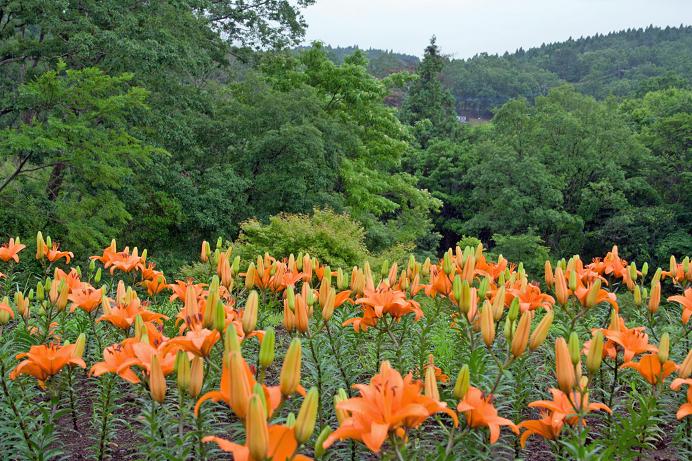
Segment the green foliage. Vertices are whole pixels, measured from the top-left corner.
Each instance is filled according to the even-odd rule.
[[[543,266],[549,255],[547,247],[543,245],[542,239],[538,236],[529,234],[527,235],[511,235],[493,234],[492,239],[496,245],[491,249],[494,254],[501,254],[511,261],[522,261],[527,272],[535,279],[541,279],[543,272]]]
[[[291,254],[306,253],[318,258],[321,263],[336,267],[360,266],[368,255],[365,245],[365,230],[346,214],[338,214],[330,210],[315,209],[311,215],[295,215],[285,214],[271,217],[268,224],[263,224],[256,220],[249,220],[241,225],[241,232],[234,245],[234,254],[238,254],[245,259],[254,260],[254,256],[268,252],[273,256],[279,258],[287,257]]]
[[[7,205],[9,218],[23,213],[23,202],[12,199],[18,196],[32,196],[42,190],[41,196],[31,201],[30,212],[42,215],[46,230],[64,235],[65,243],[76,249],[95,248],[105,243],[108,236],[120,231],[130,218],[121,194],[124,184],[133,179],[135,171],[149,164],[153,155],[165,155],[165,151],[156,148],[130,133],[136,121],[147,108],[144,102],[147,94],[142,88],[130,85],[131,75],[109,76],[97,69],[69,70],[61,62],[56,70],[47,72],[35,80],[20,87],[18,109],[23,115],[23,121],[0,131],[1,163],[12,172],[5,175],[0,186],[0,197]],[[3,223],[5,228],[14,228],[8,223]]]

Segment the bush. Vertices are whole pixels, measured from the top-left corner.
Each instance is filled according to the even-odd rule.
[[[544,262],[549,258],[548,248],[543,245],[543,241],[539,236],[528,234],[510,235],[494,234],[492,238],[495,244],[492,250],[493,254],[501,254],[511,261],[523,261],[524,267],[529,275],[534,279],[542,279]]]
[[[267,252],[278,258],[287,257],[292,253],[296,255],[301,252],[317,257],[321,263],[336,267],[360,266],[369,255],[365,243],[365,230],[347,214],[340,214],[328,209],[315,209],[312,215],[300,214],[282,214],[271,217],[266,224],[254,219],[248,220],[241,225],[241,232],[235,243],[233,252],[240,255],[244,260],[254,259],[256,255]]]

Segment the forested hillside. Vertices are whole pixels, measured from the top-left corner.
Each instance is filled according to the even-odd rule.
[[[690,110],[690,27],[636,30],[555,44],[500,57],[481,55],[466,61],[450,60],[432,42],[423,61],[398,53],[321,46],[282,52],[302,39],[305,25],[297,10],[287,11],[280,0],[253,6],[232,2],[177,2],[158,6],[136,3],[121,12],[117,2],[97,2],[76,10],[59,2],[19,2],[2,11],[0,141],[0,228],[11,236],[25,229],[47,229],[75,249],[96,249],[115,235],[158,250],[161,259],[174,266],[188,257],[191,243],[218,235],[237,238],[244,223],[248,229],[282,213],[310,213],[317,208],[346,214],[364,229],[364,246],[370,254],[436,253],[440,241],[449,246],[466,234],[494,246],[503,235],[530,236],[549,251],[597,254],[615,242],[634,254],[657,258],[672,252],[689,252]],[[503,102],[490,126],[475,128],[458,123],[457,110],[472,110],[484,115]],[[620,98],[606,101],[601,97],[613,93]]]

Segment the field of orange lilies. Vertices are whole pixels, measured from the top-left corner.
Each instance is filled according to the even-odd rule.
[[[330,268],[306,253],[276,259],[267,253],[247,262],[234,255],[232,246],[220,239],[214,247],[202,241],[199,261],[182,268],[173,278],[158,270],[145,250],[120,246],[114,241],[97,256],[76,256],[39,232],[33,249],[15,237],[0,247],[0,459],[295,460],[320,459],[689,459],[692,455],[692,263],[671,257],[669,268],[651,270],[645,262],[626,262],[615,247],[605,257],[583,262],[578,256],[545,263],[545,274],[526,274],[521,263],[488,254],[483,247],[449,249],[439,261],[408,259],[373,269],[366,260],[361,267]]]

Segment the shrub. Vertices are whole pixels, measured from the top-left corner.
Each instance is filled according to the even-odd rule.
[[[315,209],[311,215],[301,214],[282,214],[271,217],[266,224],[254,219],[248,220],[241,225],[241,232],[234,246],[234,254],[239,254],[244,260],[253,259],[257,255],[267,252],[278,258],[287,257],[292,253],[296,255],[301,252],[317,257],[323,264],[328,264],[333,267],[345,267],[362,264],[369,254],[365,244],[365,230],[347,214],[340,214],[328,209]]]

